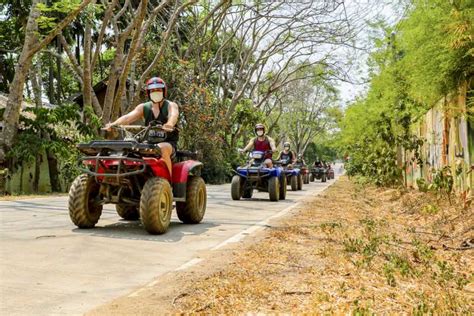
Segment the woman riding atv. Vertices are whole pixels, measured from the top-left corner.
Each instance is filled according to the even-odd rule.
[[[259,123],[255,125],[254,131],[257,136],[250,140],[246,147],[242,149],[237,149],[242,153],[250,151],[260,151],[265,152],[265,159],[264,163],[267,168],[273,168],[272,157],[272,152],[276,151],[275,141],[270,137],[265,134],[265,126]]]
[[[278,160],[285,161],[287,162],[282,164],[282,165],[289,168],[292,168],[292,166],[296,161],[296,156],[294,152],[290,150],[290,144],[289,142],[285,142],[284,145],[284,149],[280,154],[278,158]]]
[[[157,143],[161,151],[161,158],[165,161],[171,176],[172,172],[172,167],[171,156],[176,150],[179,137],[178,130],[174,128],[177,123],[179,115],[179,111],[178,106],[175,102],[165,99],[167,95],[167,89],[165,81],[158,77],[153,77],[147,81],[146,86],[147,95],[150,101],[137,105],[135,109],[127,114],[123,115],[113,122],[105,125],[105,130],[110,131],[113,126],[118,125],[127,125],[141,119],[145,119],[145,126],[152,124],[162,124],[163,130],[168,132],[164,142]],[[152,137],[154,135],[148,135]]]

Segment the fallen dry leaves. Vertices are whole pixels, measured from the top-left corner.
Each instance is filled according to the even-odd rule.
[[[264,237],[257,243],[235,253],[235,259],[221,270],[203,278],[190,279],[174,298],[171,313],[223,313],[227,314],[258,313],[351,313],[362,315],[371,313],[448,314],[474,314],[474,250],[469,247],[469,240],[473,238],[474,220],[473,210],[463,210],[444,201],[439,201],[434,195],[410,191],[409,192],[356,185],[343,176],[338,182],[322,194],[303,203],[296,214],[279,221],[266,230]]]

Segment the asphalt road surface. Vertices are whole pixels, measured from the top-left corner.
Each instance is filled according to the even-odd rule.
[[[149,235],[141,226],[139,221],[124,221],[116,214],[114,205],[106,205],[97,226],[92,229],[77,229],[68,218],[67,196],[11,201],[0,201],[0,315],[79,315],[114,298],[131,293],[165,273],[183,268],[199,260],[199,254],[225,245],[249,233],[273,216],[280,214],[305,196],[318,194],[335,180],[324,183],[317,181],[304,186],[302,191],[288,192],[286,201],[270,202],[267,193],[255,193],[252,200],[232,201],[230,197],[230,185],[208,185],[208,204],[203,223],[195,225],[187,225],[180,223],[174,213],[169,231],[163,235]]]

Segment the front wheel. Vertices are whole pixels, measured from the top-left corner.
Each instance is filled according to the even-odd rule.
[[[323,182],[326,182],[327,181],[326,174],[323,174],[321,178],[322,183]]]
[[[231,196],[233,200],[240,200],[240,197],[241,199],[243,193],[242,190],[242,181],[240,176],[236,175],[234,176],[233,176],[231,184]]]
[[[290,183],[292,191],[297,191],[298,189],[298,181],[297,176],[294,176],[294,175],[290,177]]]
[[[201,222],[204,216],[206,208],[207,202],[207,195],[206,186],[204,180],[200,177],[194,177],[189,180],[187,184],[186,195],[186,202],[176,202],[177,217],[184,223],[187,224],[196,224]]]
[[[126,220],[138,220],[139,218],[139,211],[137,206],[135,205],[120,204],[116,204],[116,210],[118,215],[122,218]]]
[[[280,191],[278,178],[276,177],[271,177],[268,181],[268,189],[270,201],[278,201],[279,199],[279,193]]]
[[[249,187],[244,188],[242,196],[244,198],[248,198],[248,199],[252,198],[253,194],[253,187],[249,186]]]
[[[297,180],[298,180],[298,184],[297,188],[298,190],[302,190],[303,184],[303,177],[300,173],[300,175],[298,175]]]
[[[140,203],[140,215],[144,226],[148,233],[153,234],[162,234],[166,232],[169,226],[170,222],[172,207],[172,191],[169,182],[165,179],[157,177],[148,179],[143,188]]]
[[[98,203],[100,199],[99,189],[101,185],[97,183],[94,178],[86,174],[82,174],[77,177],[72,184],[69,193],[69,198],[68,205],[70,218],[75,225],[80,228],[93,228],[98,221],[101,215],[103,206]]]
[[[314,182],[315,178],[313,174],[311,174],[310,177],[310,182]]]
[[[310,175],[306,174],[304,176],[304,184],[309,184],[309,176]]]
[[[280,200],[284,200],[286,199],[287,187],[287,182],[286,175],[282,175],[281,177],[280,184],[280,192],[279,196]]]

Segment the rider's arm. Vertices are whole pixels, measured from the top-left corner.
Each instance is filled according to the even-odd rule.
[[[248,152],[249,151],[253,148],[254,144],[254,139],[253,140],[252,138],[243,150],[244,152]]]
[[[111,123],[108,124],[108,126],[119,125],[125,125],[130,124],[142,118],[143,116],[143,104],[139,104],[134,110],[120,117],[115,121]]]
[[[169,113],[168,120],[165,125],[165,126],[173,129],[178,121],[179,115],[179,110],[178,105],[174,102],[169,102]]]
[[[273,152],[276,152],[277,149],[276,148],[275,142],[272,138],[268,137],[271,149]]]

